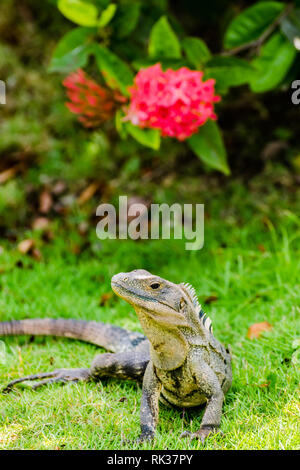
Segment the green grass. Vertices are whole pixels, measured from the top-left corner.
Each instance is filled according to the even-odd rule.
[[[113,274],[137,268],[145,268],[175,282],[189,282],[194,285],[202,304],[208,296],[215,295],[218,300],[204,307],[213,322],[215,336],[226,344],[230,344],[233,352],[233,385],[226,398],[223,410],[222,427],[223,435],[211,436],[204,445],[196,441],[191,443],[178,437],[183,430],[198,430],[203,410],[196,409],[181,411],[160,406],[159,425],[154,443],[140,446],[147,449],[299,449],[299,402],[297,391],[299,378],[293,342],[299,335],[300,225],[296,215],[296,206],[287,208],[282,197],[281,206],[267,212],[261,201],[245,200],[241,188],[229,199],[215,198],[209,205],[210,218],[206,220],[204,248],[198,252],[186,252],[182,242],[160,241],[135,242],[129,241],[104,241],[99,248],[93,231],[91,235],[91,247],[76,256],[69,250],[75,234],[57,232],[55,241],[47,245],[40,241],[44,261],[37,262],[27,256],[22,257],[13,245],[3,242],[4,250],[0,257],[0,320],[42,317],[63,317],[105,321],[131,329],[141,330],[135,313],[127,304],[114,296],[102,308],[99,301],[103,293],[110,292],[110,279]],[[122,446],[121,438],[134,439],[139,434],[139,408],[142,388],[135,383],[113,380],[106,380],[99,384],[87,383],[48,386],[35,392],[29,389],[16,389],[10,395],[0,395],[0,449],[104,449],[137,448],[135,444]],[[0,344],[0,386],[21,375],[63,367],[87,367],[100,348],[73,340],[49,338],[7,337]],[[251,340],[246,337],[249,325],[267,320],[274,327],[258,339]]]

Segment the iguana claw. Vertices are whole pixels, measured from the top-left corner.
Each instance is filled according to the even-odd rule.
[[[42,379],[38,382],[32,385],[31,387],[34,391],[41,386],[53,383],[59,383],[64,384],[71,381],[76,382],[80,380],[88,380],[90,376],[90,369],[59,369],[51,372],[34,374],[22,377],[14,380],[9,383],[2,389],[2,393],[9,393],[16,384],[21,383],[25,381],[32,381]]]
[[[141,434],[138,438],[132,440],[128,439],[122,440],[121,444],[124,445],[139,445],[146,442],[151,442],[154,438],[154,434],[152,435],[148,435],[150,434],[145,435]]]
[[[222,432],[217,429],[209,428],[203,428],[193,433],[189,431],[184,431],[180,436],[180,438],[184,438],[187,437],[191,440],[196,439],[201,440],[202,443],[204,443],[207,437],[212,433],[220,433]]]
[[[151,442],[154,438],[154,434],[141,434],[135,441],[134,440],[135,444],[140,444],[146,442]]]

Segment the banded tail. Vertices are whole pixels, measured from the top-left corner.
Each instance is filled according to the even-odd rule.
[[[131,332],[120,327],[100,322],[69,319],[26,319],[24,320],[17,320],[0,322],[0,336],[17,335],[31,335],[35,336],[46,335],[71,338],[94,344],[104,348],[109,351],[117,353],[134,349],[138,344],[146,338],[141,333]]]

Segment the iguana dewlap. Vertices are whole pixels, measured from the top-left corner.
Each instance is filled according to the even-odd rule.
[[[128,273],[121,273],[113,276],[111,283],[114,292],[134,307],[146,336],[111,325],[98,322],[60,319],[39,319],[4,322],[0,323],[0,335],[52,335],[78,339],[98,345],[112,352],[96,355],[89,369],[62,369],[47,373],[41,373],[17,379],[8,384],[4,391],[8,391],[17,383],[27,380],[41,379],[32,388],[48,383],[87,380],[99,380],[104,377],[113,377],[143,381],[141,409],[141,434],[139,440],[153,439],[158,419],[158,406],[159,400],[165,404],[186,407],[192,407],[205,404],[205,409],[200,429],[190,437],[203,439],[211,432],[218,430],[221,418],[224,395],[230,387],[232,379],[230,352],[213,336],[211,323],[200,307],[194,290],[189,284],[175,284],[143,270],[135,270]]]

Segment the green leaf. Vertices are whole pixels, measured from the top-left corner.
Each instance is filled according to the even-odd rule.
[[[116,111],[115,118],[115,122],[116,128],[118,132],[122,139],[123,139],[127,136],[126,127],[126,123],[124,123],[123,118],[124,118],[124,114],[121,109],[119,109]]]
[[[199,132],[188,139],[187,142],[190,147],[202,161],[210,167],[218,170],[227,175],[230,175],[230,170],[227,164],[227,159],[226,152],[220,131],[217,125],[213,120],[208,120],[204,126],[200,127]]]
[[[162,57],[173,58],[181,58],[181,49],[179,41],[176,35],[172,29],[166,17],[162,16],[153,26],[150,34],[149,49],[149,53],[150,57],[157,57],[164,58]]]
[[[110,4],[110,0],[93,0],[93,2],[96,6],[98,8],[101,10],[105,9]]]
[[[300,9],[295,9],[297,10],[293,10],[291,14],[281,22],[280,26],[281,30],[286,37],[287,37],[297,50],[300,50]]]
[[[94,28],[78,27],[64,35],[57,45],[53,53],[49,67],[50,72],[56,71],[68,73],[86,65],[89,55],[92,51],[91,40],[96,31]]]
[[[101,14],[97,24],[99,26],[98,27],[102,28],[109,24],[113,18],[115,14],[117,9],[117,5],[112,3],[113,4],[108,5],[108,6]]]
[[[132,4],[119,5],[117,12],[113,20],[112,25],[114,28],[115,34],[117,38],[123,38],[129,36],[133,31],[136,27],[139,19],[140,14],[141,4],[137,3]]]
[[[202,68],[203,65],[212,57],[210,52],[204,41],[202,39],[194,37],[186,37],[182,42],[182,46],[185,53],[189,61],[198,69]]]
[[[160,133],[158,129],[141,129],[140,127],[136,126],[129,122],[127,122],[126,125],[126,129],[131,136],[137,141],[143,145],[151,148],[155,150],[158,150],[160,146]]]
[[[73,50],[85,44],[90,41],[92,37],[96,34],[96,28],[82,27],[76,27],[64,35],[57,44],[53,54],[56,58],[60,58],[71,52]]]
[[[90,3],[86,3],[80,0],[58,0],[57,6],[60,11],[65,17],[79,25],[93,27],[97,25],[98,17],[98,10],[95,6]]]
[[[231,21],[226,31],[224,41],[224,47],[228,49],[241,46],[255,40],[257,40],[276,18],[281,14],[285,7],[285,3],[269,1],[267,2],[260,2],[246,9]]]
[[[297,52],[291,43],[285,38],[281,32],[279,32],[272,35],[270,39],[263,46],[258,57],[253,60],[252,64],[255,66],[257,70],[251,78],[250,83],[252,91],[257,92],[264,92],[273,89],[282,81],[294,60]]]
[[[126,63],[125,63],[117,56],[105,47],[100,45],[96,45],[94,49],[94,53],[96,58],[97,64],[105,79],[109,86],[114,89],[116,88],[120,90],[124,95],[128,96],[128,86],[132,85],[134,76],[131,70]]]
[[[249,82],[252,76],[255,72],[255,68],[250,64],[246,61],[242,59],[234,57],[223,57],[219,56],[221,57],[216,57],[207,63],[205,70],[205,78],[214,78],[216,81],[216,85],[221,87],[221,89],[226,88],[233,86],[239,86]]]

